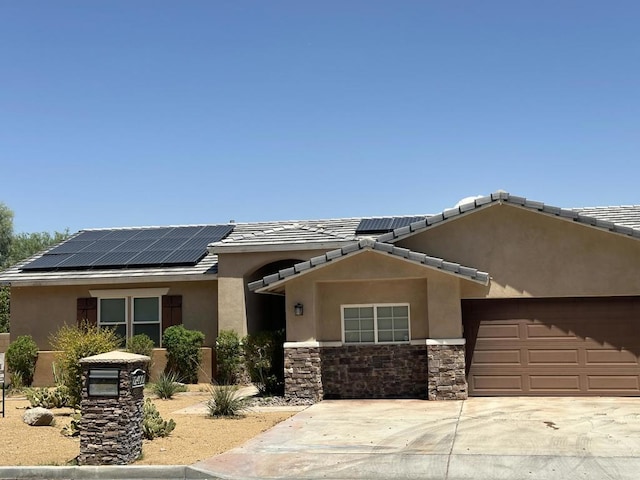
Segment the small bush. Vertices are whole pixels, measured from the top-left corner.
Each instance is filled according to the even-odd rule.
[[[216,342],[216,357],[218,382],[222,384],[228,385],[237,383],[241,374],[243,358],[242,353],[242,346],[239,336],[235,331],[229,330],[223,330],[219,332]]]
[[[66,436],[73,437],[79,436],[80,432],[81,417],[81,413],[79,410],[75,410],[71,417],[70,423],[66,426],[61,429],[61,433]]]
[[[143,355],[151,357],[153,353],[154,346],[154,342],[148,335],[144,334],[138,334],[129,338],[126,343],[126,348],[128,352],[136,354]]]
[[[207,403],[209,415],[213,417],[226,416],[237,416],[247,408],[247,398],[239,396],[238,391],[238,386],[234,385],[217,385],[213,387],[211,399]]]
[[[157,381],[152,384],[151,387],[152,392],[162,399],[171,399],[175,393],[187,391],[186,385],[179,383],[179,379],[175,373],[171,372],[162,372]]]
[[[248,335],[244,341],[245,361],[251,380],[257,387],[261,395],[282,395],[284,392],[284,353],[283,349],[284,337],[284,330],[277,331],[266,331],[253,335]]]
[[[57,359],[57,367],[62,370],[61,375],[67,387],[70,398],[70,406],[78,406],[81,400],[82,384],[81,376],[83,371],[78,361],[82,358],[115,350],[120,346],[122,341],[114,331],[108,328],[99,329],[97,326],[84,322],[80,327],[64,325],[50,339],[53,349],[61,352]]]
[[[167,437],[175,428],[176,424],[173,419],[166,421],[162,419],[157,409],[151,400],[148,397],[143,404],[143,422],[142,426],[143,434],[146,439],[152,440],[158,437]]]
[[[19,375],[22,385],[27,386],[32,385],[38,353],[38,346],[30,335],[24,335],[18,337],[15,341],[10,344],[6,352],[6,360],[9,370],[15,375]]]
[[[204,340],[204,334],[199,331],[186,329],[181,325],[168,327],[164,332],[162,343],[166,349],[167,361],[167,371],[174,373],[186,383],[197,383],[198,379],[198,372],[201,360],[201,350]]]
[[[54,408],[60,408],[69,406],[70,400],[67,387],[63,385],[53,389],[43,388],[34,388],[30,389],[25,393],[32,407],[41,407],[49,409]]]

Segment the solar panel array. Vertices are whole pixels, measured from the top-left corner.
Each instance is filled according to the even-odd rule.
[[[140,267],[194,265],[207,254],[207,244],[222,240],[233,231],[234,225],[208,225],[198,226],[120,229],[84,231],[24,266],[22,270],[54,270],[63,269],[76,270],[100,268],[123,268]]]
[[[357,228],[356,229],[356,234],[378,234],[390,232],[398,228],[409,225],[412,223],[423,220],[427,217],[424,216],[415,216],[411,217],[383,217],[362,219]]]

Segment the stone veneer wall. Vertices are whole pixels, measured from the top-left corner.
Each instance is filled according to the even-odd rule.
[[[83,388],[81,405],[82,417],[81,421],[80,450],[78,461],[79,465],[121,465],[130,464],[140,457],[142,450],[143,388],[131,389],[131,372],[139,368],[145,369],[144,361],[117,365],[109,364],[104,365],[92,364],[87,368],[121,368],[119,383],[120,394],[119,398],[106,397],[89,397],[87,393],[87,370],[83,372]]]
[[[314,401],[319,401],[323,399],[323,387],[321,375],[320,347],[296,347],[294,348],[284,348],[284,355],[285,398],[298,398],[311,399]]]
[[[461,400],[468,398],[468,390],[465,372],[465,345],[427,345],[428,359],[428,396],[429,400]]]
[[[338,347],[321,348],[322,381],[325,398],[425,398],[428,380],[427,355],[426,345],[394,345],[345,345]]]

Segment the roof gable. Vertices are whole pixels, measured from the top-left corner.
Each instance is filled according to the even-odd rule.
[[[548,205],[522,197],[512,195],[504,191],[499,191],[487,196],[476,198],[435,215],[430,216],[423,220],[415,222],[378,237],[378,242],[395,242],[444,223],[495,204],[507,204],[522,208],[542,214],[563,219],[610,232],[635,238],[640,238],[640,229],[593,215],[598,209],[569,209]],[[640,220],[640,208],[638,208],[638,217]],[[601,213],[609,209],[601,208]],[[592,213],[587,214],[582,212]]]
[[[325,254],[300,263],[267,276],[248,285],[249,289],[259,293],[271,290],[294,278],[308,273],[313,270],[330,264],[336,261],[367,251],[371,251],[382,254],[387,254],[397,259],[411,262],[415,264],[456,276],[485,285],[489,282],[489,274],[470,267],[463,266],[457,263],[446,261],[440,258],[430,256],[386,243],[382,243],[370,238],[365,238],[335,250],[330,251]]]

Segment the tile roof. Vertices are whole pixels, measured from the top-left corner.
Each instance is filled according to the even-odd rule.
[[[581,215],[588,216],[611,222],[615,224],[629,227],[635,229],[640,229],[640,205],[628,205],[624,206],[615,206],[593,207],[572,208],[571,210],[575,211]]]
[[[435,215],[431,215],[424,220],[412,223],[408,226],[402,227],[378,237],[379,242],[395,242],[419,232],[487,206],[498,203],[508,204],[593,227],[607,231],[640,239],[640,229],[634,226],[638,211],[633,206],[626,210],[621,207],[601,207],[577,209],[569,209],[548,205],[522,197],[512,195],[504,191],[498,191],[488,195],[469,200]],[[627,219],[632,221],[621,222],[620,213],[629,215]],[[613,212],[617,212],[618,216],[616,218]],[[618,221],[614,222],[615,217]]]
[[[271,222],[247,223],[238,223],[232,233],[224,239],[211,245],[215,249],[220,247],[237,246],[263,246],[279,244],[290,244],[311,242],[315,243],[352,241],[356,239],[355,230],[360,220],[359,218],[342,219]]]
[[[336,260],[359,253],[366,250],[371,250],[391,255],[421,265],[448,273],[460,276],[485,285],[489,283],[489,274],[470,267],[463,266],[457,263],[447,261],[386,243],[382,243],[370,238],[364,238],[338,249],[330,251],[325,254],[300,263],[267,276],[260,280],[251,283],[247,286],[252,291],[260,290],[278,285],[295,276],[306,273],[315,268],[326,265]]]

